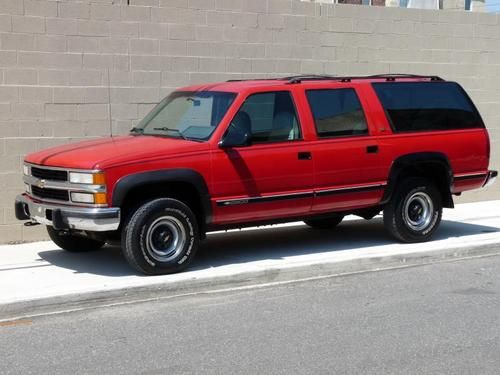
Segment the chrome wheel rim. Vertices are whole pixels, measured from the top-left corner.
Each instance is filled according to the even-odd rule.
[[[409,228],[415,231],[420,231],[427,228],[431,223],[434,211],[434,206],[432,200],[428,194],[424,192],[418,192],[413,194],[406,200],[403,211],[404,221]]]
[[[177,218],[170,216],[165,216],[157,219],[149,226],[146,235],[147,250],[150,256],[161,262],[168,262],[177,257],[182,251],[186,242],[187,238],[186,232],[183,225]]]

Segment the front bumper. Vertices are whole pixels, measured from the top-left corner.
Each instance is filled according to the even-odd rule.
[[[61,205],[44,203],[40,201],[36,200],[25,194],[16,196],[15,207],[15,212],[17,220],[30,220],[38,223],[52,226],[56,229],[70,229],[101,232],[117,230],[120,223],[120,208],[102,208],[72,207]]]
[[[493,185],[496,180],[498,175],[498,171],[489,170],[488,173],[486,180],[483,185],[483,187],[488,187],[492,185]]]

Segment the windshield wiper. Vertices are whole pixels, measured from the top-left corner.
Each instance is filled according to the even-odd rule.
[[[177,129],[170,128],[166,127],[156,127],[152,129],[154,130],[167,131],[171,131],[177,133],[182,139],[187,140],[187,139],[183,134],[182,132]]]
[[[141,134],[144,133],[144,129],[142,128],[132,128],[130,131],[130,132],[135,133]]]

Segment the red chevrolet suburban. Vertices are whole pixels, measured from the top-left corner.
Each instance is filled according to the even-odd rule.
[[[392,236],[403,242],[428,241],[439,226],[443,207],[453,208],[453,195],[492,184],[498,172],[488,170],[490,149],[488,133],[474,104],[459,84],[433,76],[399,75],[377,75],[362,77],[300,76],[272,79],[237,81],[187,87],[177,90],[160,102],[128,135],[94,140],[47,149],[26,156],[24,167],[25,192],[15,199],[16,216],[28,225],[45,224],[51,239],[63,249],[75,252],[101,248],[106,242],[121,241],[124,256],[133,268],[145,274],[167,274],[185,269],[193,259],[200,242],[209,231],[299,220],[314,228],[332,229],[349,213],[369,220],[382,211],[385,227]]]

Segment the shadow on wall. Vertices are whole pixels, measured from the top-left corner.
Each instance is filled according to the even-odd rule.
[[[284,227],[266,227],[258,230],[240,231],[209,234],[207,240],[203,242],[193,263],[187,272],[232,264],[239,264],[262,260],[283,258],[318,253],[361,249],[366,247],[379,246],[394,244],[394,240],[387,235],[383,227],[382,218],[375,218],[369,222],[362,220],[344,222],[333,230],[315,230],[304,225]],[[84,273],[108,276],[129,276],[135,274],[122,256],[120,247],[112,247],[101,251],[85,253],[69,253],[62,250],[43,251],[38,254],[44,260],[55,266],[73,270],[77,273]],[[460,237],[500,231],[500,228],[449,221],[443,221],[434,239],[441,240],[453,237]]]

